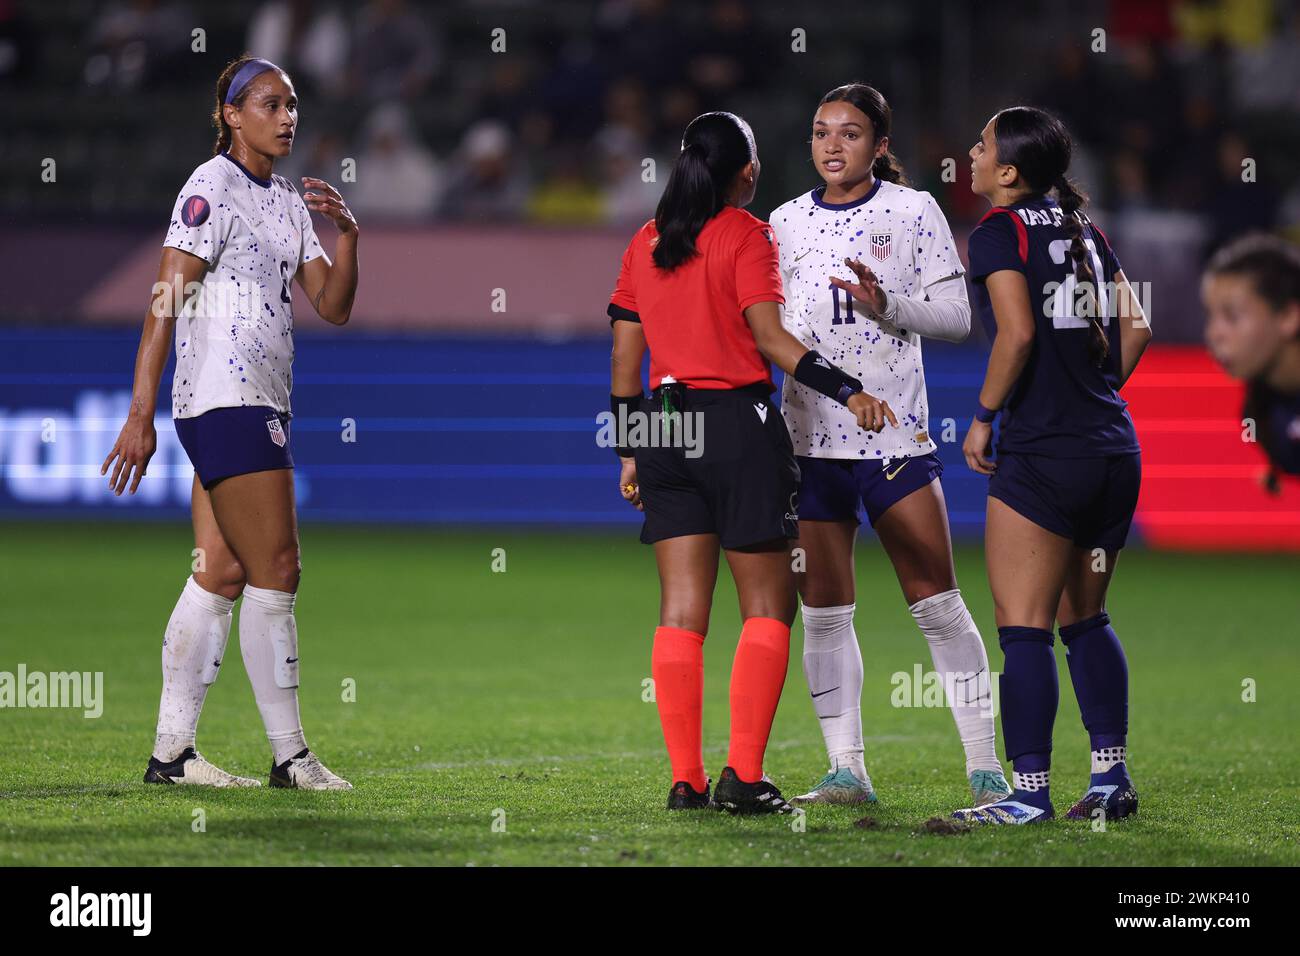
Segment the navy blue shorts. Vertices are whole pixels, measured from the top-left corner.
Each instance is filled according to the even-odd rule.
[[[294,468],[289,445],[289,416],[268,407],[256,406],[216,408],[194,418],[179,418],[174,420],[177,435],[194,467],[203,488],[207,491],[222,480],[239,475],[270,470]]]
[[[824,521],[860,521],[859,502],[873,527],[890,506],[942,475],[943,467],[936,454],[930,453],[925,455],[889,460],[826,459],[801,456],[797,458],[802,478],[799,501],[799,516],[801,520]]]
[[[1137,505],[1141,476],[1141,453],[1085,459],[1061,459],[1021,453],[998,453],[996,472],[990,479],[989,495],[1002,501],[1018,513],[1047,530],[1070,540],[1078,547],[1116,551],[1124,547]]]

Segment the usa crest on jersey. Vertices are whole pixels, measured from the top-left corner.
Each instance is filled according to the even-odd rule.
[[[870,241],[869,245],[871,254],[876,260],[883,261],[888,259],[892,253],[892,232],[873,232],[870,236]]]

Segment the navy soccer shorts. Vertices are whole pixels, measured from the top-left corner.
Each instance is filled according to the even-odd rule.
[[[1094,458],[1064,459],[1017,453],[1000,453],[997,460],[997,470],[990,479],[989,495],[1002,501],[1015,511],[1046,530],[1069,539],[1078,547],[1118,552],[1125,544],[1137,505],[1141,476],[1141,453]]]
[[[289,445],[289,415],[258,405],[214,409],[193,418],[177,418],[174,422],[178,437],[195,469],[203,489],[208,490],[224,479],[248,473],[294,468]]]
[[[890,460],[827,459],[799,456],[798,461],[802,478],[800,493],[800,517],[804,520],[861,522],[859,504],[873,527],[889,507],[942,475],[943,466],[936,454],[929,454]]]

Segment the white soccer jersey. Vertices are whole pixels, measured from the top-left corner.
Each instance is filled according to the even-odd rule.
[[[260,179],[223,153],[197,167],[178,196],[164,244],[203,258],[209,265],[199,293],[177,317],[175,338],[176,362],[172,393],[174,418],[191,418],[221,407],[264,406],[289,414],[293,358],[291,284],[300,264],[323,255],[306,204],[285,178]]]
[[[831,276],[857,282],[843,259],[856,258],[871,268],[890,297],[924,298],[926,287],[964,273],[947,221],[930,194],[880,180],[870,194],[853,203],[831,204],[822,201],[823,186],[777,207],[769,218],[778,241],[785,294],[784,325],[796,338],[860,381],[867,392],[888,402],[899,421],[898,429],[887,424],[879,434],[861,429],[849,409],[785,376],[781,406],[797,455],[824,458],[889,460],[928,453],[936,447],[929,434],[928,410],[919,333],[864,315],[864,306],[828,282]]]

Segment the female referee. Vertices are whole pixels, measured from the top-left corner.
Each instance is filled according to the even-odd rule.
[[[1013,794],[991,805],[956,812],[960,819],[1000,824],[1025,824],[1052,818],[1049,771],[1058,688],[1052,627],[1058,622],[1076,696],[1091,745],[1091,785],[1067,817],[1117,819],[1137,812],[1137,795],[1127,769],[1128,681],[1126,657],[1105,608],[1106,594],[1134,515],[1140,482],[1140,452],[1135,430],[1119,390],[1132,374],[1151,336],[1150,326],[1105,235],[1080,211],[1086,200],[1067,176],[1073,143],[1060,120],[1036,108],[1013,107],[995,114],[972,149],[972,189],[993,206],[971,235],[968,253],[982,319],[997,330],[977,410],[962,448],[970,468],[990,479],[987,507],[986,560],[1005,663],[999,692],[1006,752],[1013,765]],[[997,462],[990,460],[993,419],[1002,412]]]
[[[888,146],[892,111],[882,95],[870,86],[849,83],[824,95],[812,121],[811,160],[825,183],[777,208],[769,218],[779,245],[782,277],[787,294],[785,327],[806,346],[817,348],[894,406],[902,426],[876,434],[859,431],[842,407],[787,377],[781,403],[801,472],[800,519],[807,569],[798,575],[805,635],[803,667],[830,758],[830,770],[810,792],[792,799],[795,804],[872,802],[876,798],[865,767],[861,713],[863,662],[853,624],[856,597],[853,553],[861,505],[893,565],[909,609],[928,644],[965,751],[965,773],[976,805],[994,802],[1011,792],[996,756],[988,663],[982,639],[957,587],[936,446],[930,434],[920,337],[958,342],[970,333],[970,312],[961,265],[948,224],[931,195],[910,189]]]
[[[776,244],[767,225],[742,210],[753,198],[760,167],[752,131],[738,115],[713,111],[691,121],[655,216],[635,234],[625,253],[608,312],[613,330],[611,408],[615,421],[631,422],[660,409],[650,429],[619,428],[620,492],[645,515],[640,540],[654,546],[661,584],[660,616],[652,651],[652,676],[674,780],[667,802],[668,810],[719,807],[737,813],[795,813],[763,771],[763,756],[786,673],[796,594],[788,539],[797,535],[798,470],[784,421],[771,407],[771,363],[850,408],[855,426],[876,430],[897,422],[888,404],[864,393],[860,384],[783,330],[780,312],[783,299]],[[702,754],[703,653],[721,546],[736,583],[743,626],[733,665],[730,692],[731,728],[729,758],[711,800]],[[648,347],[652,400],[643,400],[640,368]]]
[[[176,359],[171,408],[179,438],[195,468],[192,514],[198,560],[168,623],[162,647],[163,684],[156,740],[144,777],[148,783],[256,786],[259,781],[235,776],[208,763],[195,749],[196,725],[209,686],[215,681],[227,642],[234,602],[243,594],[239,626],[242,656],[273,752],[270,785],[315,790],[352,788],[350,784],[324,767],[305,742],[297,699],[299,653],[294,608],[300,575],[289,424],[293,347],[290,281],[296,278],[322,319],[340,326],[348,321],[358,281],[357,224],[338,192],[324,180],[304,178],[305,198],[273,170],[275,159],[289,155],[298,121],[298,102],[291,79],[273,63],[246,55],[230,63],[218,78],[213,121],[219,132],[213,158],[196,168],[178,197],[164,246],[154,300],[145,320],[128,420],[102,467],[116,493],[135,493],[157,444],[153,423],[157,393],[174,324]],[[330,218],[339,230],[335,264],[324,253],[313,230],[309,209]]]
[[[1278,491],[1276,471],[1300,476],[1300,249],[1275,236],[1256,234],[1239,238],[1218,251],[1208,262],[1202,282],[1202,298],[1207,314],[1206,341],[1213,356],[1231,376],[1248,382],[1243,418],[1255,421],[1257,438],[1272,465],[1267,480],[1270,491]]]

